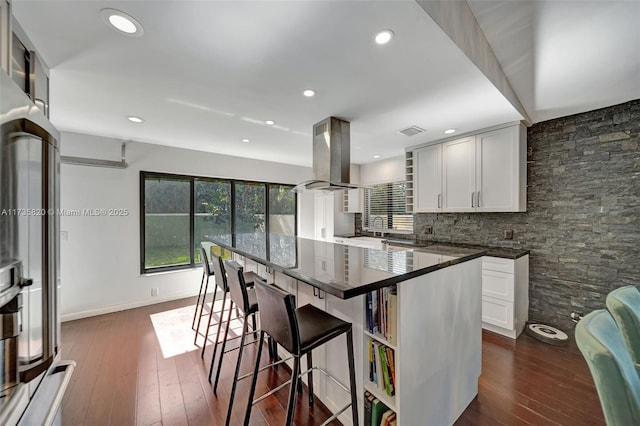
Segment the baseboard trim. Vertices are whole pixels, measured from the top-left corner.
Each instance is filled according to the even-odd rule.
[[[157,297],[122,304],[114,305],[93,309],[72,313],[65,314],[61,315],[61,321],[64,322],[91,317],[125,310],[161,303],[185,298],[195,296],[198,294],[192,291],[172,295],[159,298]]]

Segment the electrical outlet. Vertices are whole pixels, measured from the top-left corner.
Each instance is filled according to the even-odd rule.
[[[425,233],[428,234],[433,234],[433,227],[431,225],[427,225],[426,227],[425,225]]]
[[[511,240],[513,239],[514,230],[505,230],[504,233],[504,239]]]
[[[151,296],[153,297],[157,297],[159,294],[159,288],[151,288]]]

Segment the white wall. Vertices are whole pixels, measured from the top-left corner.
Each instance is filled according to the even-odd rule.
[[[362,185],[372,185],[397,181],[402,181],[406,180],[405,161],[404,155],[365,164],[360,166],[360,181]]]
[[[61,209],[129,209],[129,215],[120,217],[98,216],[61,216],[61,273],[62,285],[61,308],[63,320],[70,320],[198,294],[202,269],[145,275],[140,275],[140,228],[139,187],[140,171],[150,171],[295,184],[311,178],[311,168],[262,161],[128,141],[126,151],[127,169],[114,169],[69,165],[61,165]],[[97,136],[63,132],[61,138],[61,155],[76,156],[120,161],[121,141]],[[299,200],[299,212],[309,212],[309,207]],[[159,287],[159,297],[151,297],[151,290]]]

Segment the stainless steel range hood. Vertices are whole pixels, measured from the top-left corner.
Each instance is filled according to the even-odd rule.
[[[358,188],[359,186],[350,184],[350,123],[334,117],[330,117],[317,123],[313,127],[313,179],[299,184],[293,188],[293,192],[301,192],[307,190],[318,190],[329,191]]]

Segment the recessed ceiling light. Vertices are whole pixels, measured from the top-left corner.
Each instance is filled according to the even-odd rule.
[[[316,92],[314,90],[310,89],[307,89],[303,91],[303,95],[306,97],[312,97],[314,96]]]
[[[391,41],[394,36],[394,34],[392,30],[391,30],[385,29],[387,30],[383,30],[376,34],[375,39],[376,43],[381,45],[386,44]]]
[[[448,129],[444,131],[444,134],[452,134],[456,132],[457,132],[458,129],[452,128],[453,129]]]
[[[250,142],[250,139],[246,138],[243,138],[242,141],[243,142],[247,143]]]
[[[373,155],[373,158],[376,159],[380,158],[382,156],[378,155]]]
[[[100,14],[103,20],[113,28],[122,33],[129,36],[138,37],[142,36],[144,32],[142,25],[134,18],[124,12],[114,9],[107,9],[109,8],[100,10]]]
[[[130,116],[128,117],[127,117],[129,121],[136,123],[141,123],[145,121],[141,118],[136,116]]]
[[[271,120],[267,120],[266,119],[265,124],[270,125],[270,126],[275,124],[275,121]]]

